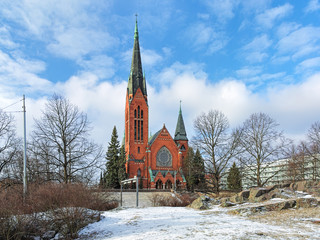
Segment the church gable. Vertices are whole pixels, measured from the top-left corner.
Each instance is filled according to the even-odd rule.
[[[170,141],[174,143],[174,141],[170,134],[166,128],[165,125],[164,125],[162,129],[157,132],[149,139],[149,145],[151,145],[155,143],[157,141],[161,140],[166,141]]]

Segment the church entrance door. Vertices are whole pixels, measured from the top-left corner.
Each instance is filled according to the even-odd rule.
[[[161,180],[159,178],[158,181],[156,183],[156,189],[162,189],[163,188],[163,184]]]
[[[165,185],[165,189],[172,189],[172,182],[169,180],[168,179]]]

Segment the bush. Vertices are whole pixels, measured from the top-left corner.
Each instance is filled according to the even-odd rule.
[[[78,230],[88,224],[88,220],[96,221],[100,219],[100,214],[95,211],[91,211],[88,209],[103,211],[112,209],[118,206],[118,203],[114,201],[105,201],[106,197],[100,197],[99,193],[94,189],[81,184],[45,184],[43,185],[30,185],[28,191],[28,196],[24,199],[22,193],[22,186],[15,186],[4,190],[0,192],[0,240],[5,239],[20,239],[29,238],[29,236],[42,236],[46,231],[53,230],[56,234],[59,230],[64,237],[69,239],[76,237]]]
[[[180,207],[184,207],[192,203],[197,197],[198,196],[187,194],[176,194],[166,195],[158,193],[154,193],[149,197],[149,201],[151,201],[153,207],[154,206],[161,206]]]

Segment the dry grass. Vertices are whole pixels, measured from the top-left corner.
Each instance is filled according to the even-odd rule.
[[[222,198],[231,197],[236,194],[237,194],[237,192],[227,191],[221,191],[219,194],[219,195],[216,193],[206,194],[209,195],[210,197],[217,198]]]
[[[298,225],[296,224],[302,223],[300,224],[305,225],[305,221],[308,219],[317,218],[315,219],[320,219],[320,206],[319,206],[315,208],[308,208],[290,209],[278,211],[265,212],[263,213],[249,216],[249,219],[263,223],[264,223],[281,226],[282,225],[288,227],[294,227]]]

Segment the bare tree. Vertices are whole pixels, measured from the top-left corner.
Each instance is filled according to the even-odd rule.
[[[299,143],[301,144],[297,145],[292,144],[289,149],[289,151],[287,154],[288,159],[287,164],[287,174],[289,178],[290,181],[294,182],[298,181],[303,180],[305,179],[306,167],[306,158],[308,149],[306,144],[305,142],[301,142]]]
[[[210,110],[207,115],[204,113],[197,117],[194,122],[195,136],[193,140],[193,145],[200,150],[205,162],[205,169],[208,175],[211,179],[213,183],[216,192],[219,193],[220,189],[220,181],[230,160],[237,154],[237,143],[236,134],[231,134],[229,127],[229,122],[226,116],[220,111],[214,110]]]
[[[0,178],[10,178],[12,172],[9,171],[9,165],[13,163],[16,159],[17,155],[17,153],[19,150],[19,140],[16,136],[16,133],[13,116],[8,114],[1,110],[0,111]]]
[[[269,168],[271,163],[275,160],[277,160],[283,156],[284,151],[289,145],[290,141],[284,137],[282,131],[277,130],[278,125],[274,119],[264,113],[255,113],[248,118],[239,129],[239,145],[241,149],[241,153],[239,156],[239,160],[247,173],[247,177],[259,187],[263,186],[282,169],[275,170],[273,173],[266,173]]]
[[[92,176],[94,170],[98,165],[102,155],[102,148],[89,140],[89,135],[90,129],[86,114],[80,112],[77,106],[73,105],[66,99],[60,96],[54,95],[52,99],[47,102],[45,110],[42,113],[42,118],[35,121],[35,129],[32,134],[33,140],[33,146],[38,152],[37,157],[41,159],[43,164],[42,170],[47,171],[46,175],[59,181],[67,183],[77,181],[88,181]]]
[[[320,122],[318,121],[311,125],[311,127],[308,132],[309,147],[308,150],[309,156],[311,160],[312,170],[312,177],[313,181],[318,181],[316,180],[320,179]]]

